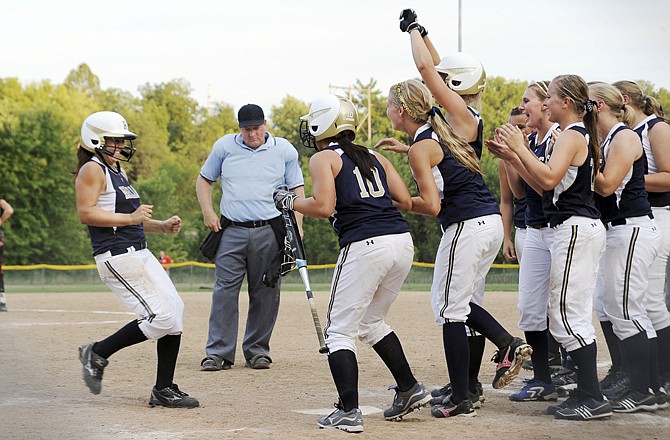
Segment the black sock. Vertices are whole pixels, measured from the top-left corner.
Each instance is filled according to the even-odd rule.
[[[167,335],[162,337],[157,340],[157,374],[155,387],[159,390],[171,385],[173,382],[177,359],[180,347],[181,334],[177,335]]]
[[[402,392],[407,391],[417,383],[406,358],[401,344],[396,334],[392,332],[372,347],[380,357],[393,376],[398,387],[398,391]]]
[[[496,345],[499,349],[505,347],[511,343],[513,338],[495,319],[490,313],[480,306],[471,302],[470,305],[471,311],[465,324],[479,332]]]
[[[485,347],[486,338],[482,335],[478,335],[476,336],[468,336],[468,342],[470,351],[469,370],[469,390],[473,393],[477,392],[478,374],[479,374]]]
[[[541,331],[528,331],[524,332],[527,344],[530,344],[533,349],[531,356],[533,367],[534,378],[546,383],[551,383],[551,376],[548,359],[549,359],[549,349],[548,330]]]
[[[657,339],[656,337],[648,339],[649,343],[649,375],[650,387],[654,392],[659,391],[660,385],[660,380],[658,366],[658,350]]]
[[[650,385],[649,374],[649,341],[647,337],[646,331],[643,330],[637,334],[621,341],[621,356],[627,360],[623,363],[626,367],[624,371],[630,379],[630,387],[634,390],[647,394]]]
[[[328,355],[328,361],[332,376],[337,389],[342,409],[347,412],[358,407],[358,366],[355,353],[349,350],[342,349]]]
[[[656,330],[657,338],[658,367],[660,378],[667,380],[670,379],[670,326],[660,330]]]
[[[597,374],[597,350],[596,341],[584,347],[569,352],[569,355],[577,368],[577,388],[587,393],[592,396],[597,400],[602,400],[602,396]]]
[[[103,340],[96,343],[93,348],[93,351],[100,356],[106,359],[121,349],[128,347],[147,340],[147,338],[142,332],[139,327],[139,323],[137,320],[133,320],[113,334]]]
[[[562,358],[561,353],[561,347],[560,345],[549,331],[547,325],[547,332],[546,330],[548,341],[548,347],[549,357],[553,356],[560,357]]]
[[[468,397],[469,367],[469,361],[470,357],[468,340],[465,329],[465,324],[461,322],[443,323],[443,342],[447,366],[452,389],[452,401],[457,404]]]
[[[613,324],[609,321],[600,321],[601,327],[610,356],[612,364],[612,371],[622,370],[622,358],[621,351],[620,340],[615,334],[613,330]]]

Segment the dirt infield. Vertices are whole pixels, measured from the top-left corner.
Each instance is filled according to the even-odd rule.
[[[326,439],[352,436],[341,431],[317,429],[317,415],[328,413],[337,396],[324,357],[317,352],[318,346],[304,292],[283,292],[279,321],[272,342],[273,365],[270,370],[245,369],[240,347],[236,365],[229,371],[201,372],[198,367],[204,352],[210,303],[210,293],[182,293],[186,305],[185,330],[175,381],[184,390],[199,399],[202,407],[189,410],[149,408],[147,404],[155,373],[155,345],[152,341],[122,351],[111,357],[100,395],[91,395],[83,383],[77,353],[78,345],[107,336],[132,318],[112,293],[44,293],[8,294],[9,312],[0,314],[0,439],[189,439]],[[609,420],[585,422],[556,421],[544,413],[547,403],[511,403],[506,396],[521,386],[520,378],[501,391],[490,388],[495,364],[489,362],[495,347],[488,342],[480,379],[485,383],[485,402],[475,418],[434,419],[426,408],[408,415],[402,422],[385,422],[380,412],[392,402],[393,392],[386,389],[393,379],[371,349],[359,345],[360,381],[360,403],[365,415],[365,431],[358,438],[381,439],[506,439],[511,437],[527,439],[670,439],[670,409],[652,414],[616,415]],[[447,378],[439,328],[434,324],[427,292],[404,292],[395,303],[388,320],[399,336],[417,378],[430,388],[443,385]],[[516,293],[488,292],[484,304],[509,329],[517,334]],[[326,292],[314,294],[322,317],[325,322]],[[600,341],[600,373],[605,374],[609,362]],[[241,314],[246,316],[246,301],[242,295]]]

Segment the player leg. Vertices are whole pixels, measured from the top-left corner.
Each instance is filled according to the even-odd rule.
[[[0,236],[0,312],[7,311],[6,302],[4,283],[4,274],[2,270],[3,259],[4,249],[4,240],[2,236]]]
[[[546,317],[549,297],[551,257],[549,248],[553,240],[553,232],[551,228],[546,227],[541,229],[527,228],[524,250],[525,258],[521,264],[519,271],[519,289],[518,308],[520,315],[519,328],[524,331],[525,339],[533,348],[531,355],[533,370],[533,378],[525,384],[521,390],[510,395],[509,399],[513,401],[532,401],[557,400],[556,388],[552,382],[549,361],[549,334]]]
[[[592,323],[593,296],[600,259],[605,247],[605,229],[599,220],[576,217],[572,217],[554,229],[554,241],[552,249],[551,284],[549,308],[550,322],[550,330],[554,336],[566,349],[577,366],[578,382],[575,392],[576,397],[556,406],[551,406],[546,410],[558,419],[579,420],[607,417],[611,416],[611,407],[601,394],[597,376],[595,330]]]
[[[358,401],[358,364],[356,354],[356,339],[359,333],[359,327],[379,280],[372,277],[361,277],[369,268],[365,259],[359,258],[365,247],[365,242],[357,242],[348,245],[341,249],[333,276],[324,335],[326,343],[330,351],[328,358],[329,367],[338,393],[338,400],[335,411],[318,419],[318,425],[323,428],[335,428],[351,432],[363,432],[363,420]]]

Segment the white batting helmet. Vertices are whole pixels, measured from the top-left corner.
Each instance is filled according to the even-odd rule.
[[[305,115],[301,117],[300,135],[303,145],[311,148],[315,148],[315,141],[329,138],[345,131],[351,131],[355,137],[356,130],[359,123],[359,119],[357,111],[354,105],[349,99],[332,94],[318,97],[311,105],[309,114]]]
[[[441,59],[440,63],[436,66],[436,70],[440,73],[448,87],[460,95],[469,95],[476,94],[483,90],[486,84],[486,74],[483,65],[474,57],[462,52],[455,52],[448,55]]]
[[[124,117],[115,112],[107,111],[100,111],[92,114],[85,119],[81,129],[81,146],[92,153],[101,152],[112,156],[113,153],[105,149],[105,138],[121,138],[130,141],[129,145],[125,145],[122,150],[120,160],[129,161],[136,149],[132,146],[132,140],[136,139],[137,135],[129,131],[127,122]]]

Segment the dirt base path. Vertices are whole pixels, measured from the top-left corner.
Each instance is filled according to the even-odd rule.
[[[8,293],[9,313],[0,313],[0,439],[138,439],[317,439],[344,438],[350,434],[335,430],[322,430],[315,425],[318,416],[330,412],[337,395],[324,356],[320,355],[305,294],[290,291],[283,294],[279,320],[272,341],[273,368],[264,371],[245,368],[239,344],[236,365],[229,371],[200,372],[199,365],[204,353],[211,294],[193,291],[182,294],[186,305],[185,328],[175,381],[182,389],[200,400],[201,408],[186,410],[147,407],[149,394],[155,378],[155,342],[148,342],[115,353],[105,373],[101,395],[91,395],[82,380],[77,346],[107,336],[132,319],[112,293],[44,293],[16,294]],[[384,422],[381,411],[392,403],[393,392],[386,389],[394,381],[372,349],[359,345],[360,403],[364,413],[365,432],[356,438],[383,439],[535,439],[670,439],[670,409],[650,414],[616,415],[609,420],[582,422],[557,421],[545,414],[546,403],[512,403],[506,396],[522,386],[521,377],[504,389],[495,391],[490,387],[495,365],[489,361],[496,348],[488,342],[479,380],[483,381],[486,400],[475,418],[434,419],[427,408],[412,413],[401,422]],[[417,378],[430,388],[442,386],[448,380],[439,329],[434,323],[427,292],[403,292],[395,303],[388,320],[398,335]],[[485,306],[513,333],[519,336],[515,293],[487,292]],[[605,375],[609,362],[602,337],[599,341],[599,373]],[[327,292],[314,294],[324,323]],[[246,300],[242,294],[241,315],[246,316]]]

